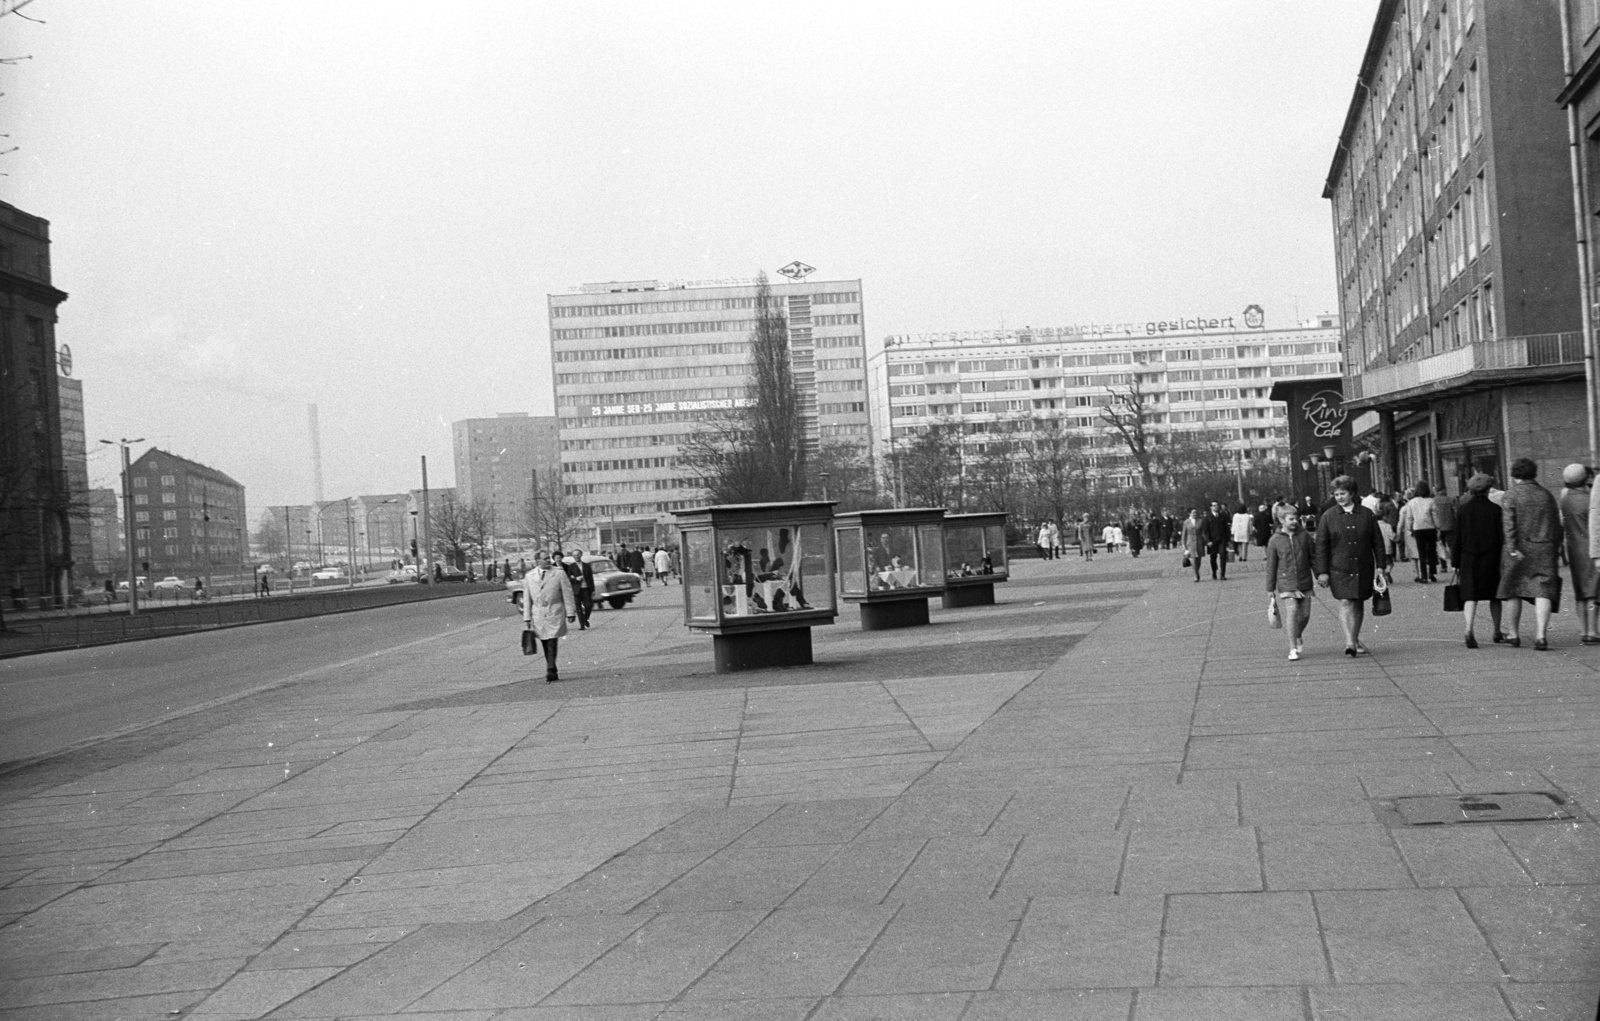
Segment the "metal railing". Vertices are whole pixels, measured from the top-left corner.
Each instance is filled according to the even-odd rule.
[[[1426,358],[1377,367],[1348,377],[1346,400],[1371,398],[1412,389],[1466,375],[1475,371],[1582,365],[1583,359],[1583,333],[1564,332],[1479,341],[1464,347]]]

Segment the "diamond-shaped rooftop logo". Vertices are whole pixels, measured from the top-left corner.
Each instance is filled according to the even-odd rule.
[[[800,282],[808,275],[815,272],[815,268],[797,260],[777,270],[778,273]]]

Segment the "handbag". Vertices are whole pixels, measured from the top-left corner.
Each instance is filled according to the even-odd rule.
[[[1283,623],[1276,595],[1270,595],[1267,616],[1270,626],[1275,629],[1282,629]]]
[[[1443,590],[1443,612],[1461,612],[1463,608],[1463,602],[1459,580],[1459,572],[1457,571]]]
[[[522,654],[527,655],[535,655],[539,650],[539,643],[535,632],[530,628],[525,628],[521,633]]]
[[[1182,565],[1183,568],[1189,568],[1191,565],[1191,559],[1189,555],[1185,554],[1183,558]]]
[[[1372,616],[1384,616],[1392,613],[1392,603],[1387,582],[1380,571],[1374,575],[1374,593],[1372,597]]]

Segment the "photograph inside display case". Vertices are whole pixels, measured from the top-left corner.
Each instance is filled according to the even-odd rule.
[[[987,576],[1005,577],[1007,573],[1003,525],[968,525],[947,523],[945,528],[946,548],[946,578],[953,579]]]
[[[871,592],[935,586],[942,584],[942,558],[939,526],[885,525],[871,528],[865,548],[865,590]],[[840,529],[839,534],[841,564],[844,580],[844,592],[861,592],[861,531],[856,529]]]
[[[755,526],[717,529],[716,540],[719,550],[718,574],[722,617],[727,618],[833,609],[833,593],[828,570],[828,529],[820,524],[800,526]]]

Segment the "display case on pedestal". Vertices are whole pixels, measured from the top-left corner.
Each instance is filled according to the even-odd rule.
[[[945,589],[942,601],[944,608],[994,604],[994,584],[1007,581],[1008,573],[1005,546],[1005,525],[1008,514],[997,512],[949,515],[944,518],[944,549]]]
[[[945,568],[942,508],[855,511],[838,516],[834,523],[841,598],[861,605],[862,630],[875,630],[928,624],[929,619],[927,599],[945,590]]]
[[[716,672],[810,664],[812,660],[810,628],[818,624],[831,624],[836,616],[835,567],[830,530],[833,519],[831,502],[800,502],[717,506],[676,512],[679,534],[686,627],[712,634]]]

